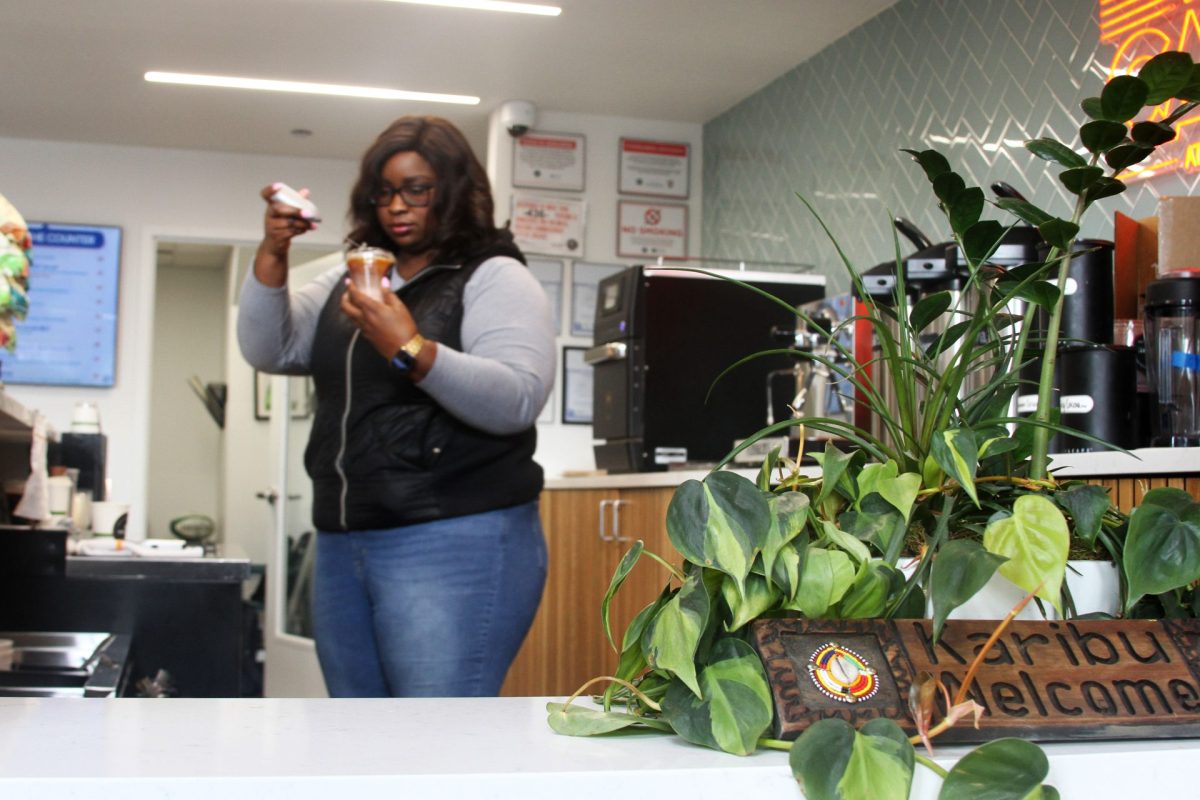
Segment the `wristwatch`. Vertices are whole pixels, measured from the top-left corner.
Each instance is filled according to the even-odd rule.
[[[415,367],[417,358],[423,347],[426,341],[419,333],[413,336],[408,342],[404,344],[396,355],[390,360],[393,367],[402,372],[409,372]]]

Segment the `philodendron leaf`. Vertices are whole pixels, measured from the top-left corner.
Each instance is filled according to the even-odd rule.
[[[807,550],[807,541],[801,542],[802,547],[797,547],[795,541],[780,549],[774,562],[771,577],[773,582],[783,594],[785,606],[790,604],[794,598],[800,581],[800,566],[802,559],[802,553]]]
[[[579,705],[550,702],[547,706],[549,726],[559,734],[575,736],[588,736],[608,733],[648,722],[647,718],[622,712],[605,711]]]
[[[1055,162],[1067,168],[1086,166],[1087,160],[1062,143],[1056,140],[1048,138],[1040,138],[1025,142],[1025,147],[1036,156],[1044,160]],[[1023,219],[1037,226],[1037,222],[1018,214]]]
[[[977,542],[969,539],[953,539],[943,544],[938,550],[933,561],[929,590],[933,608],[933,639],[937,640],[949,614],[976,594],[991,578],[1006,558],[989,552]]]
[[[921,487],[921,477],[915,473],[903,473],[893,478],[881,480],[878,485],[877,491],[887,502],[902,514],[906,521],[910,518],[913,507]]]
[[[999,573],[1029,593],[1036,590],[1036,595],[1051,603],[1061,613],[1061,587],[1065,572],[1069,543],[1069,531],[1065,517],[1052,501],[1039,493],[1019,496],[1013,503],[1011,515],[1001,512],[993,516],[984,531],[983,544],[987,551],[1010,559],[999,567]]]
[[[1146,103],[1150,89],[1146,82],[1136,76],[1120,75],[1108,81],[1101,93],[1101,109],[1105,119],[1120,122],[1126,122],[1138,114]]]
[[[977,507],[979,504],[974,479],[977,467],[977,447],[973,432],[965,429],[954,429],[935,434],[931,441],[931,454],[943,471],[958,482]]]
[[[1055,502],[1069,513],[1074,521],[1073,535],[1090,547],[1094,546],[1101,527],[1102,520],[1111,503],[1107,490],[1103,486],[1089,485],[1080,485],[1054,494]]]
[[[897,557],[907,530],[906,520],[900,512],[877,492],[871,492],[862,502],[859,509],[852,509],[841,514],[838,519],[838,527],[858,539],[875,546],[879,553],[890,563]]]
[[[1200,503],[1193,500],[1186,492],[1176,489],[1156,489],[1146,495],[1142,503],[1130,516],[1123,559],[1128,588],[1127,609],[1131,608],[1143,595],[1164,593],[1182,587],[1200,578]]]
[[[609,613],[612,599],[629,574],[643,552],[644,544],[643,540],[638,540],[623,557],[612,577],[609,587],[602,601],[601,608],[602,619],[605,633],[611,646],[616,650],[616,645],[611,632],[610,617]]]
[[[872,720],[858,732],[844,720],[830,718],[813,723],[796,741],[789,757],[790,766],[807,800],[908,800],[913,778],[914,751],[906,736],[895,722],[884,718]]]
[[[881,617],[886,607],[891,583],[890,567],[879,561],[872,561],[862,566],[851,587],[838,606],[838,617],[845,619],[868,619]]]
[[[678,681],[672,683],[662,703],[663,717],[680,736],[690,742],[739,755],[748,755],[756,749],[758,740],[771,724],[773,716],[771,691],[760,659],[749,644],[735,637],[725,637],[716,642],[700,674],[701,693],[693,694]]]
[[[780,594],[764,576],[753,573],[746,578],[743,593],[732,578],[725,576],[721,586],[722,595],[732,614],[731,618],[726,624],[726,630],[730,632],[736,631],[771,608],[780,598]]]
[[[700,691],[695,670],[696,651],[709,619],[711,604],[707,589],[704,584],[701,570],[696,570],[687,578],[677,594],[669,600],[647,625],[642,638],[642,647],[649,665],[673,673],[699,697]]]
[[[804,533],[809,515],[810,502],[808,496],[801,492],[784,492],[769,499],[770,524],[762,548],[762,556],[765,575],[772,575],[777,554],[789,542]]]
[[[853,455],[841,451],[831,443],[827,441],[825,452],[813,454],[814,459],[819,463],[822,469],[822,485],[815,502],[819,504],[832,494],[844,477],[852,459]]]
[[[771,486],[772,474],[773,469],[779,458],[781,448],[778,446],[772,449],[761,465],[757,478],[756,483],[759,489],[765,492],[769,491]]]
[[[1139,71],[1137,77],[1146,83],[1148,90],[1144,103],[1151,106],[1160,104],[1173,97],[1187,86],[1191,76],[1193,64],[1192,58],[1187,52],[1170,51],[1159,54],[1147,61]]]
[[[970,752],[957,762],[947,776],[938,796],[939,800],[1027,800],[1041,786],[1049,771],[1048,759],[1040,747],[1024,740],[1012,738],[1003,738],[987,743]]]
[[[800,611],[808,618],[818,618],[826,614],[829,608],[841,599],[853,583],[855,576],[855,569],[844,551],[813,547],[806,549],[801,567],[799,583],[794,599],[787,607]]]
[[[702,483],[692,480],[684,482],[676,491],[668,508],[667,527],[670,541],[683,556],[695,564],[712,568],[730,575],[741,584],[751,568],[754,551],[760,547],[771,522],[766,497],[753,482],[732,472],[719,471],[709,474]]]
[[[886,463],[868,463],[859,472],[857,479],[857,494],[855,508],[861,507],[861,501],[872,493],[878,491],[877,487],[880,481],[892,478],[899,474],[899,467],[894,461],[889,459]]]
[[[867,562],[870,558],[870,552],[866,545],[855,536],[841,529],[833,522],[826,520],[821,520],[821,544],[831,544],[848,554],[853,561],[859,564]]]

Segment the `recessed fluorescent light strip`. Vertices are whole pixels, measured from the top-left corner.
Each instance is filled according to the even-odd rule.
[[[559,16],[561,12],[561,7],[538,4],[515,2],[507,2],[500,0],[391,0],[395,2],[405,2],[413,4],[428,5],[478,10],[495,11],[551,16]]]
[[[476,105],[480,103],[480,97],[368,87],[221,76],[153,71],[147,71],[144,76],[146,81],[160,83],[310,94],[390,100],[406,100],[467,105]]]

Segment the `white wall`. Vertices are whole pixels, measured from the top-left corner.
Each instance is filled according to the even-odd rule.
[[[688,209],[688,253],[695,257],[700,254],[700,225],[702,202],[702,125],[696,124],[576,114],[539,110],[535,130],[586,136],[585,193],[556,192],[545,190],[517,190],[542,195],[586,199],[586,221],[584,250],[580,260],[593,263],[635,265],[638,260],[616,258],[618,189],[619,141],[623,136],[691,144]],[[595,467],[591,426],[561,424],[562,363],[551,403],[556,404],[553,423],[538,425],[539,441],[535,457],[549,477],[561,476],[564,471],[589,470]],[[499,120],[497,110],[489,122],[487,168],[495,198],[497,223],[510,217],[514,150],[513,140]],[[569,331],[571,260],[567,260],[564,278],[563,331]],[[558,342],[559,361],[563,346],[591,346],[591,339],[560,335]]]
[[[0,138],[0,190],[29,220],[120,225],[124,233],[118,331],[117,371],[114,387],[106,389],[8,385],[4,389],[19,402],[43,412],[54,427],[67,431],[74,403],[85,399],[97,403],[108,442],[108,470],[113,497],[145,508],[148,467],[153,315],[155,292],[155,239],[255,243],[261,236],[262,203],[257,191],[275,179],[311,188],[326,218],[322,229],[309,236],[313,243],[335,246],[341,241],[347,198],[358,165],[351,161],[304,159],[51,142]],[[251,408],[244,386],[230,383],[230,409]],[[131,535],[144,535],[144,521],[133,515]],[[216,319],[214,331],[196,330],[195,336],[224,336]]]
[[[170,538],[169,521],[185,514],[204,514],[220,522],[223,516],[221,489],[223,432],[187,382],[193,374],[203,382],[225,382],[226,364],[227,269],[159,266],[156,272],[154,342],[148,452],[148,492],[145,514],[148,536]]]

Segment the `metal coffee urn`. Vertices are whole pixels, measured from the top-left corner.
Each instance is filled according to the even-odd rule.
[[[593,367],[593,426],[596,466],[612,473],[664,470],[674,464],[710,464],[724,458],[738,442],[766,425],[767,387],[770,372],[791,367],[795,356],[782,355],[754,359],[734,369],[713,386],[723,370],[755,352],[780,348],[775,332],[796,330],[796,314],[757,293],[722,278],[668,267],[636,266],[604,278],[598,286],[593,347],[584,356]],[[750,284],[774,295],[793,307],[824,297],[824,276],[760,271],[705,270]]]

